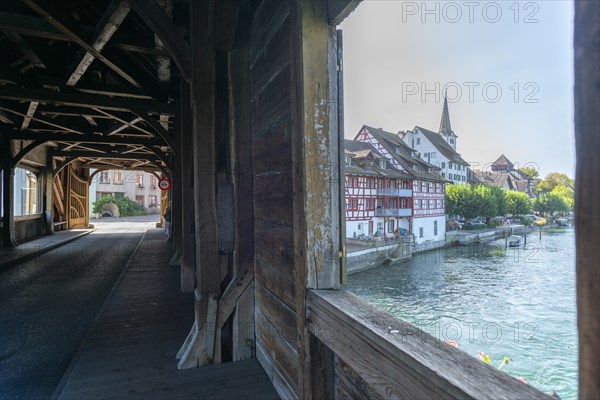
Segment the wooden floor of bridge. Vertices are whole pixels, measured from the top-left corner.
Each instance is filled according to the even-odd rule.
[[[193,323],[193,299],[191,294],[179,293],[179,268],[168,266],[170,252],[162,230],[149,231],[110,295],[102,311],[81,348],[79,354],[73,361],[53,397],[60,399],[213,399],[273,399],[278,398],[268,378],[256,360],[241,361],[185,370],[177,370],[175,356]]]

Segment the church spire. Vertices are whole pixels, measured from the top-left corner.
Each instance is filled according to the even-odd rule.
[[[447,91],[445,94],[443,109],[439,131],[440,134],[449,134],[452,132],[448,108],[447,97]]]

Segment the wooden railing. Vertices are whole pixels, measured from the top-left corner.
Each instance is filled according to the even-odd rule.
[[[430,399],[445,398],[468,399],[550,399],[550,397],[458,349],[454,348],[419,329],[367,303],[353,294],[343,290],[309,290],[307,297],[307,317],[309,330],[316,339],[333,353],[333,382],[329,390],[334,392],[334,398],[387,398]]]

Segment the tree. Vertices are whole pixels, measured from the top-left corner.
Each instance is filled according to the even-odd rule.
[[[498,215],[498,208],[496,202],[496,197],[491,188],[483,185],[479,185],[474,188],[473,193],[474,198],[477,205],[477,215],[488,217],[492,217]]]
[[[506,198],[506,191],[498,187],[492,186],[490,188],[495,198],[496,205],[497,209],[497,215],[501,215],[504,216],[509,213],[508,206]]]
[[[553,172],[547,175],[544,179],[537,183],[534,187],[534,191],[537,193],[548,193],[552,191],[556,186],[574,187],[574,180],[570,178],[564,173]]]
[[[574,206],[574,191],[571,189],[565,186],[561,185],[554,187],[550,193],[551,194],[555,195],[561,198],[570,210],[573,210]]]
[[[518,170],[528,175],[530,178],[535,179],[539,177],[539,172],[536,168],[532,167],[521,167],[523,168],[519,168]]]
[[[506,196],[506,200],[508,208],[508,212],[514,215],[520,215],[529,213],[531,210],[531,203],[528,197],[525,193],[514,191],[507,191]]]
[[[479,206],[476,197],[473,195],[473,191],[470,185],[464,185],[458,184],[456,185],[448,185],[446,188],[446,212],[450,215],[461,215],[468,219],[476,217],[479,211]]]
[[[533,206],[534,210],[544,215],[553,213],[558,212],[565,212],[569,211],[569,207],[563,199],[559,196],[551,193],[547,193],[539,196],[534,200]]]
[[[113,203],[117,206],[119,210],[119,214],[121,217],[130,216],[134,216],[147,215],[146,209],[135,202],[126,197],[104,196],[94,202],[93,203],[93,212],[95,213],[102,214],[102,206],[107,203]]]

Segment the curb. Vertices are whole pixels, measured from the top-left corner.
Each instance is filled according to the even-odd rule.
[[[80,358],[83,351],[87,343],[86,338],[90,337],[90,335],[94,328],[100,320],[107,308],[109,303],[117,289],[138,251],[148,232],[148,230],[143,234],[136,247],[117,278],[113,286],[108,294],[96,316],[90,325],[83,337],[69,364],[65,370],[62,377],[51,396],[49,400],[56,400],[62,392]]]
[[[23,255],[7,261],[0,263],[0,269],[2,269],[16,265],[30,260],[40,255],[55,249],[75,240],[78,239],[95,231],[95,229],[91,229],[91,230],[81,233],[75,236],[71,237],[59,242],[53,243],[42,248]]]

